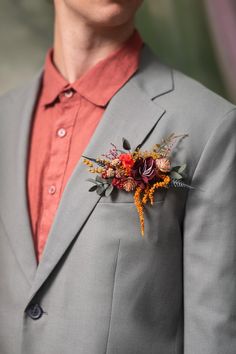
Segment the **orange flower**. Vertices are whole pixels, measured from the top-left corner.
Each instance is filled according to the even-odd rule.
[[[127,153],[128,154],[120,154],[119,156],[120,162],[121,160],[124,167],[129,169],[134,165],[134,161],[132,157],[132,155]]]

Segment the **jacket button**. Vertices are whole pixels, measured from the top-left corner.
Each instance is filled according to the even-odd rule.
[[[29,305],[26,310],[27,315],[32,319],[35,320],[39,319],[42,315],[43,314],[43,310],[40,305],[36,303],[37,304],[33,304],[33,303]]]

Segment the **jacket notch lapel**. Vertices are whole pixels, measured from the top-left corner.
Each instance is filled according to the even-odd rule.
[[[1,196],[0,215],[16,257],[31,287],[28,302],[32,299],[47,279],[74,240],[78,237],[101,197],[95,192],[88,192],[90,185],[86,179],[92,177],[83,161],[83,157],[80,158],[65,188],[50,231],[43,255],[38,267],[36,261],[28,207],[26,186],[27,156],[29,145],[31,121],[40,86],[43,71],[42,68],[33,81],[26,89],[20,90],[12,107],[8,104],[5,115],[11,118],[10,123],[6,120],[6,127],[10,127],[9,140],[6,144],[8,150],[5,159],[12,161],[11,166],[4,175],[9,176],[1,181]],[[130,142],[132,149],[142,145],[146,142],[161,118],[165,113],[165,109],[156,104],[157,97],[173,90],[173,80],[169,68],[161,64],[151,52],[148,47],[144,46],[141,58],[139,71],[119,90],[109,103],[104,114],[83,154],[83,155],[96,158],[107,152],[111,148],[111,143],[115,144],[118,148],[122,148],[122,138],[125,137]],[[10,183],[16,180],[9,194],[8,188]]]
[[[152,101],[136,83],[131,79],[111,100],[88,145],[83,153],[84,156],[96,158],[107,152],[111,147],[111,143],[115,144],[118,148],[122,148],[122,137],[127,138],[131,145],[132,149],[146,140],[158,122],[166,111],[152,102]],[[86,179],[92,177],[83,161],[81,156],[65,188],[51,228],[49,233],[47,242],[40,262],[37,270],[35,279],[29,297],[29,303],[51,273],[75,238],[79,236],[86,222],[89,222],[89,218],[95,207],[101,197],[95,192],[89,192],[90,184]]]
[[[32,284],[35,274],[37,265],[36,260],[28,208],[26,180],[27,164],[27,156],[30,132],[31,119],[40,85],[42,72],[40,71],[29,85],[24,86],[24,88],[14,90],[3,103],[1,112],[3,117],[2,123],[5,128],[1,130],[1,134],[6,134],[0,138],[4,143],[3,159],[2,157],[4,169],[1,174],[0,195],[1,193],[0,216],[6,235],[9,239],[11,247],[14,253],[19,265],[29,284]]]

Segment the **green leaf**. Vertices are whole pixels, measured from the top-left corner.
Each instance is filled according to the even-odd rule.
[[[100,196],[104,191],[105,189],[103,185],[101,185],[97,187],[96,191]]]
[[[182,174],[181,173],[186,169],[187,165],[188,164],[184,164],[179,168],[178,173]]]
[[[178,172],[172,171],[171,173],[171,177],[177,179],[177,180],[182,179],[182,177]]]
[[[171,168],[171,172],[174,171],[178,172],[181,167],[180,165],[176,166],[175,166]]]
[[[85,180],[88,181],[89,181],[97,185],[98,185],[98,183],[95,179],[89,178]]]
[[[91,161],[96,162],[96,159],[92,158],[82,155],[81,157],[85,158],[86,159]]]
[[[128,140],[124,138],[122,138],[123,144],[123,148],[126,150],[131,150],[131,148],[130,144]]]
[[[111,193],[113,191],[114,187],[111,183],[105,191],[105,196],[108,197]]]
[[[97,188],[97,185],[92,186],[89,190],[89,192],[93,192],[93,191],[97,190],[98,186]]]
[[[97,181],[103,184],[103,183],[107,183],[107,179],[105,179],[98,175],[96,175],[96,181]]]

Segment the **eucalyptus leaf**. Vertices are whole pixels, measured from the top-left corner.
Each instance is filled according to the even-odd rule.
[[[100,185],[99,187],[98,185],[96,192],[100,195],[103,193],[105,189],[104,186]]]
[[[113,191],[114,187],[111,183],[105,191],[105,196],[108,197],[111,193]]]
[[[96,185],[92,186],[89,190],[89,192],[93,192],[93,191],[97,190],[98,186]]]
[[[106,178],[106,183],[109,185],[112,183],[113,177],[108,177],[110,178]]]
[[[181,167],[180,165],[176,166],[175,166],[171,168],[171,172],[174,171],[178,172]]]
[[[188,165],[184,164],[179,168],[178,173],[182,174],[181,173],[186,169],[187,166]]]
[[[182,175],[175,171],[172,171],[171,173],[171,177],[177,179],[178,180],[183,178]]]
[[[103,184],[103,183],[107,183],[107,179],[102,178],[101,176],[97,175],[96,177],[96,181],[97,181]]]
[[[89,181],[97,185],[98,185],[98,183],[95,179],[89,178],[85,180],[88,181]]]
[[[131,150],[131,146],[129,142],[126,138],[122,138],[123,144],[123,148],[126,150]]]

